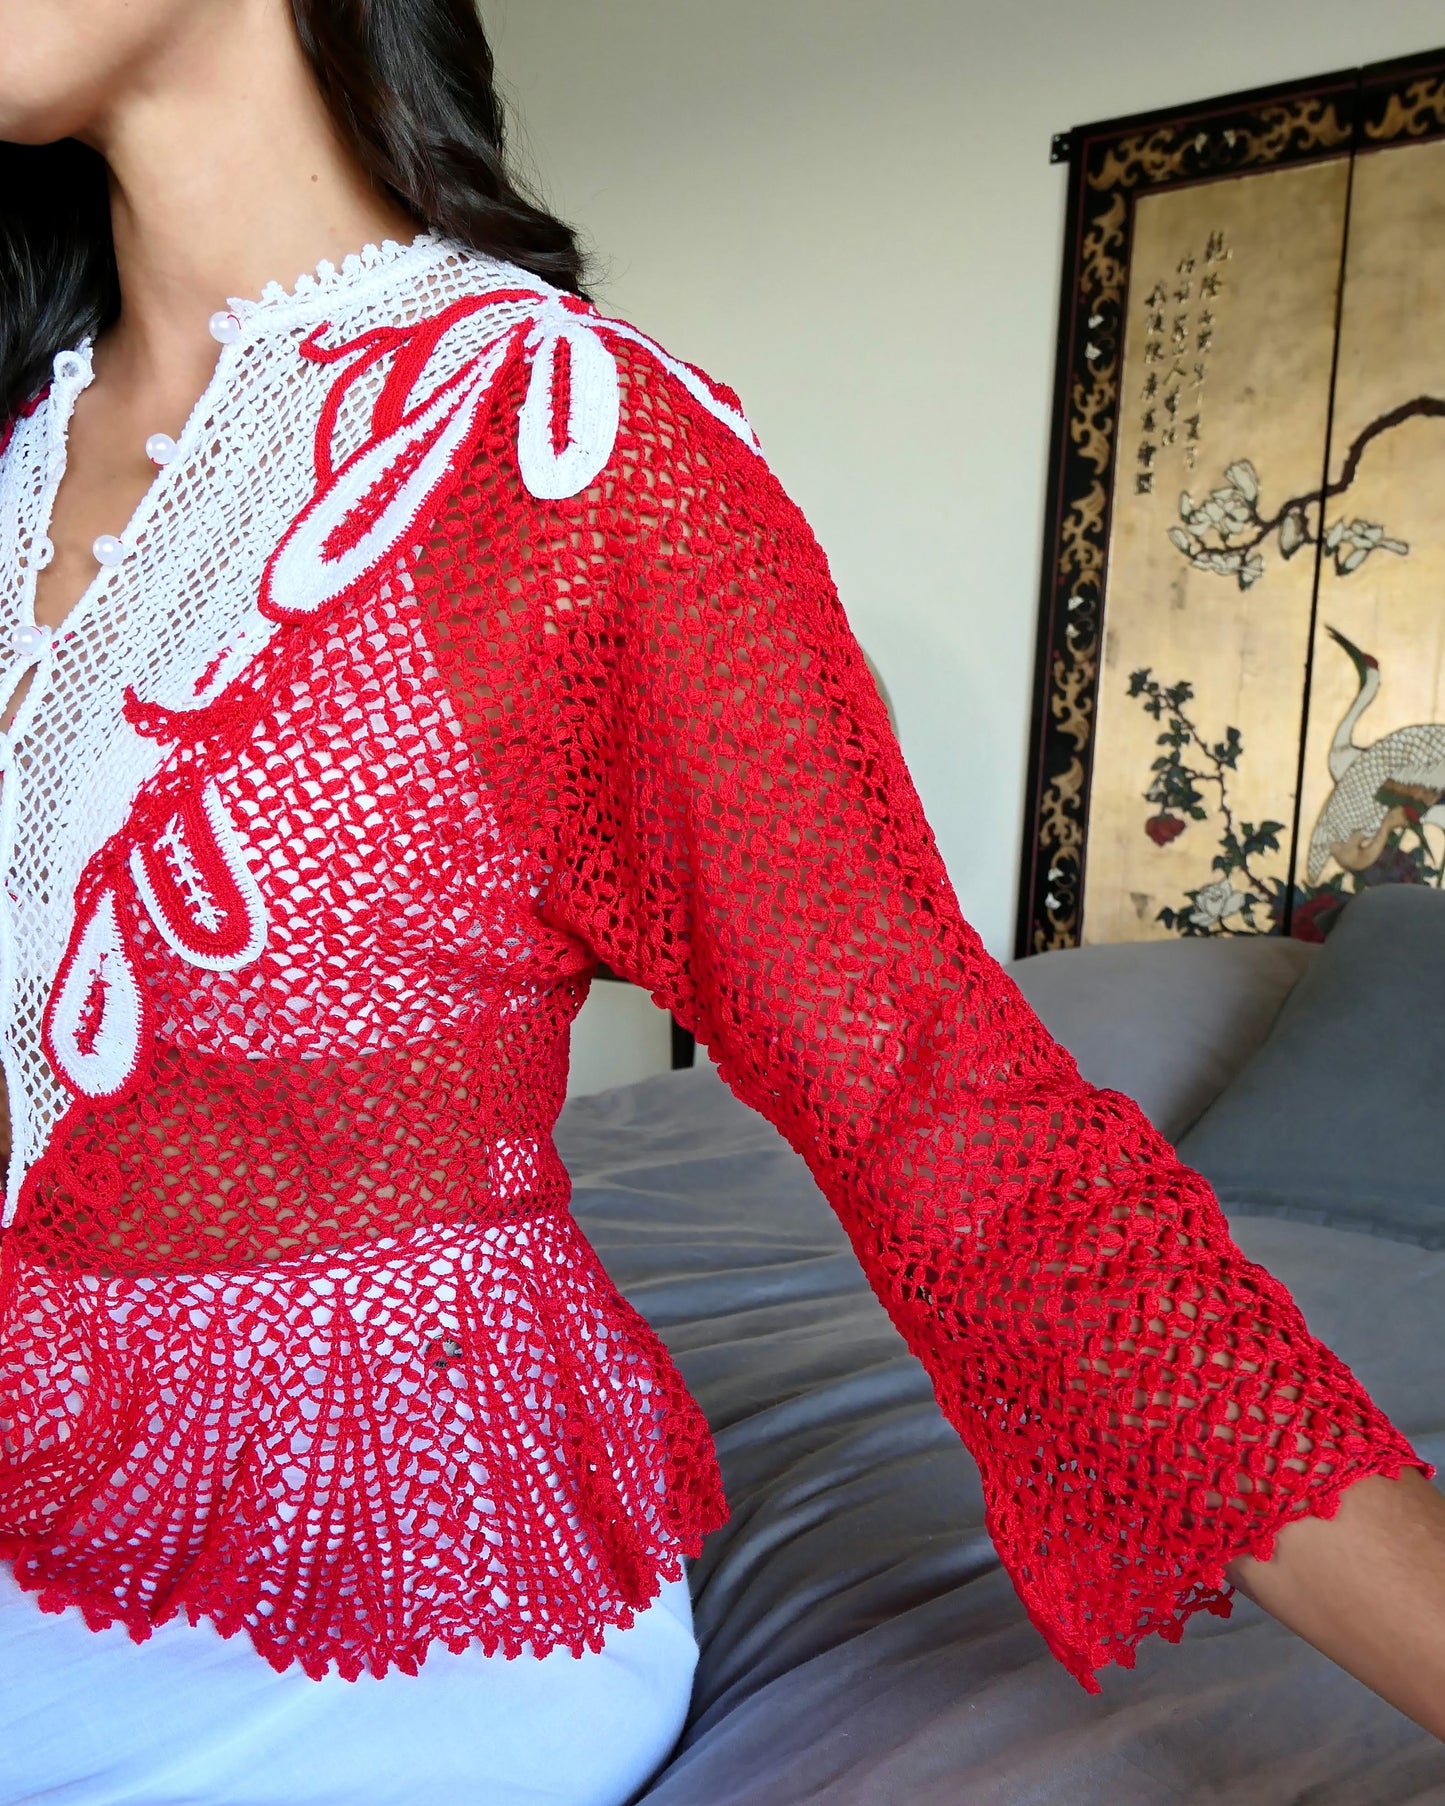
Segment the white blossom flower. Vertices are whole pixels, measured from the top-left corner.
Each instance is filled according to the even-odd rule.
[[[1255,517],[1247,497],[1237,488],[1230,486],[1214,490],[1209,499],[1195,510],[1195,518],[1203,517],[1227,539],[1248,529]]]
[[[1407,555],[1409,548],[1407,543],[1386,536],[1382,524],[1356,520],[1350,524],[1347,536],[1356,547],[1368,550],[1387,550],[1400,555]]]
[[[1202,888],[1195,894],[1194,905],[1189,918],[1193,925],[1206,928],[1217,925],[1241,911],[1246,901],[1245,896],[1234,888],[1227,878],[1222,878]]]
[[[1403,556],[1409,553],[1408,543],[1386,536],[1382,524],[1356,519],[1347,524],[1342,520],[1336,522],[1326,537],[1326,549],[1334,554],[1337,571],[1343,576],[1359,568],[1373,551],[1382,550]]]
[[[1308,527],[1303,513],[1298,509],[1290,509],[1284,516],[1280,524],[1279,533],[1280,548],[1283,556],[1288,559],[1308,541]]]
[[[1234,576],[1241,590],[1248,590],[1261,580],[1266,570],[1261,542],[1277,528],[1279,549],[1284,559],[1292,558],[1303,546],[1319,543],[1312,527],[1314,502],[1309,498],[1288,503],[1275,523],[1265,523],[1259,512],[1260,483],[1258,472],[1250,459],[1238,459],[1226,466],[1223,483],[1201,501],[1185,490],[1179,496],[1179,516],[1184,525],[1167,528],[1170,543],[1196,568],[1220,576]],[[1380,523],[1341,517],[1324,530],[1323,545],[1341,576],[1355,571],[1377,550],[1405,557],[1411,548],[1406,542],[1388,536]]]

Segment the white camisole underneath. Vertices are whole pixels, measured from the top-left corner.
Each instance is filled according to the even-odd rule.
[[[660,1597],[627,1628],[607,1631],[602,1652],[575,1657],[559,1648],[540,1659],[432,1649],[418,1673],[311,1680],[297,1664],[279,1673],[261,1659],[244,1633],[224,1639],[209,1621],[170,1620],[137,1645],[121,1625],[91,1632],[76,1608],[44,1614],[0,1561],[0,1806],[347,1806],[622,1806],[665,1760],[686,1719],[697,1652],[686,1578],[664,1583]]]

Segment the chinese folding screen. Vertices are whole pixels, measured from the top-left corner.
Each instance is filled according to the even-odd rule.
[[[1366,884],[1445,881],[1445,52],[1434,56],[1069,134],[1071,183],[1019,950],[1180,935],[1283,933],[1319,940],[1348,897]]]

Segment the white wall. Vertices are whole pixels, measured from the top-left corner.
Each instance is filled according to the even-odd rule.
[[[1158,0],[488,0],[481,0],[525,156],[553,207],[583,228],[599,255],[598,299],[739,390],[772,464],[827,548],[851,624],[892,693],[904,751],[965,911],[996,955],[1011,953],[1021,834],[1065,173],[1047,162],[1050,135],[1071,125],[1351,66],[1445,44],[1445,8],[1426,0],[1216,0],[1207,8]]]

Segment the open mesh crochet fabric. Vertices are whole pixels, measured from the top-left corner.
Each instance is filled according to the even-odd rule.
[[[223,881],[173,824],[187,785],[215,780],[264,892],[272,930],[259,959],[231,971],[181,961],[144,908],[126,918],[154,1022],[139,1079],[116,1099],[73,1103],[27,1178],[0,1279],[0,1549],[44,1599],[145,1629],[181,1609],[248,1632],[276,1665],[415,1668],[430,1641],[583,1649],[645,1602],[725,1512],[707,1429],[658,1340],[613,1287],[566,1211],[569,1185],[550,1138],[565,1090],[567,1032],[599,959],[689,1025],[725,1080],[800,1151],[983,1474],[992,1537],[1033,1621],[1082,1685],[1153,1632],[1175,1640],[1194,1609],[1228,1610],[1225,1563],[1244,1550],[1264,1557],[1292,1517],[1331,1514],[1354,1479],[1426,1464],[1307,1325],[1284,1287],[1237,1249],[1214,1196],[1124,1096],[1088,1086],[963,918],[905,762],[814,537],[756,452],[643,349],[615,343],[622,411],[614,456],[580,494],[542,501],[522,481],[515,437],[529,374],[520,340],[498,373],[480,440],[366,603],[286,625],[246,666],[225,705],[130,812],[124,843],[163,847],[157,869],[216,901]],[[563,440],[568,355],[560,349],[553,425]]]

